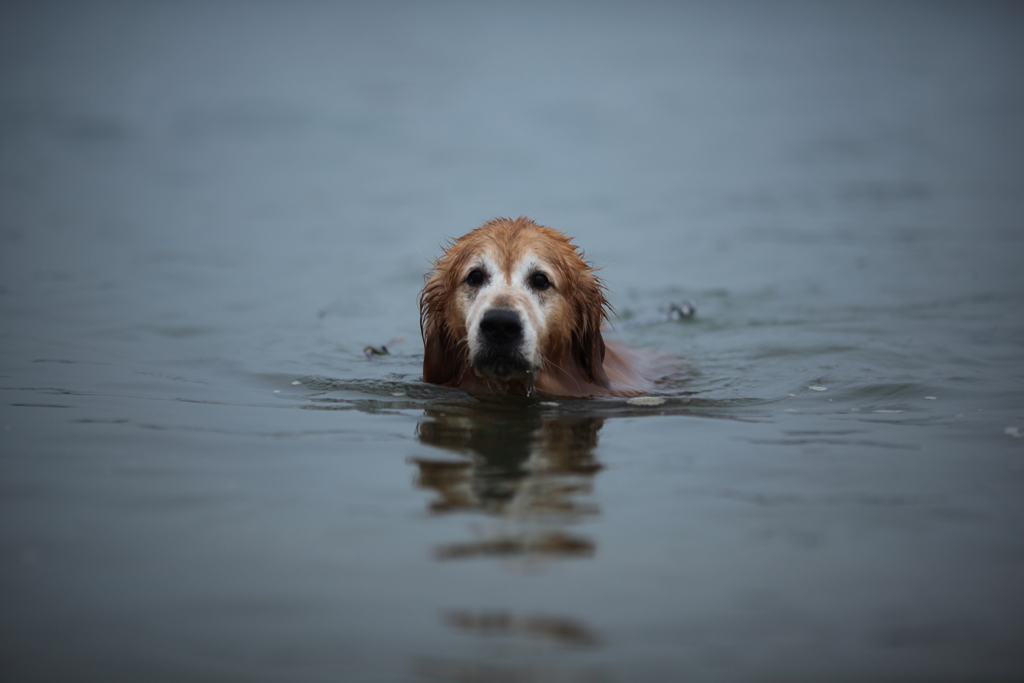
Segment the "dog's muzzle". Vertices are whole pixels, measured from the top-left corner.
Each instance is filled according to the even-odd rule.
[[[510,309],[491,309],[484,314],[479,324],[478,334],[480,344],[472,362],[473,367],[483,373],[501,379],[508,379],[515,376],[531,373],[532,369],[523,352],[524,330],[523,322],[518,312]]]

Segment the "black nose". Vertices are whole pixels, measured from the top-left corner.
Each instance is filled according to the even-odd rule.
[[[517,342],[522,338],[523,326],[519,315],[515,311],[506,309],[493,309],[485,313],[480,323],[480,332],[485,339],[494,344],[509,344]]]

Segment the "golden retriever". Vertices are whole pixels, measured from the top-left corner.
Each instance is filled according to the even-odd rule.
[[[641,394],[651,387],[638,369],[638,355],[603,339],[602,328],[610,308],[604,296],[605,286],[566,235],[522,217],[514,220],[502,218],[493,220],[451,243],[427,275],[420,297],[421,330],[425,347],[423,373],[425,382],[460,388],[469,392],[574,397],[621,396]]]

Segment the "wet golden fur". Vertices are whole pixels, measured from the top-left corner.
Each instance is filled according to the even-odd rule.
[[[602,327],[610,312],[603,284],[575,246],[562,233],[524,218],[493,220],[453,242],[428,273],[420,296],[421,328],[425,348],[423,372],[427,382],[483,393],[533,394],[534,390],[551,396],[586,397],[641,394],[650,385],[636,368],[635,354],[603,339]],[[487,313],[480,308],[514,310],[523,320],[527,338],[522,344],[523,356],[529,359],[529,369],[510,375],[489,373],[486,368],[474,367],[474,348],[481,345],[479,318]],[[493,282],[483,301],[482,285],[466,281],[474,270],[488,272],[488,283]],[[551,284],[540,292],[527,283],[538,273],[543,273]]]

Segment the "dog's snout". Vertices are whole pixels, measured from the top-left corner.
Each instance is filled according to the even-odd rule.
[[[508,344],[518,342],[523,337],[523,323],[517,311],[506,309],[493,309],[484,314],[479,326],[482,336],[490,342],[496,344]]]

